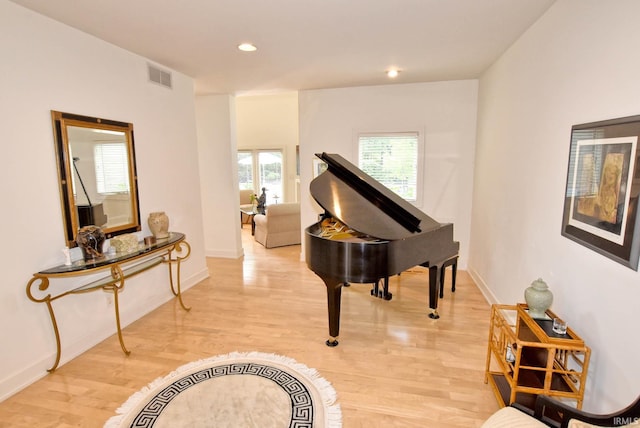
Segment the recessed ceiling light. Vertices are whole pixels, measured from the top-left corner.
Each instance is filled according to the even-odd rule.
[[[394,78],[398,76],[399,72],[399,70],[395,69],[391,69],[387,71],[387,76],[390,78]]]
[[[243,43],[238,46],[239,51],[240,50],[246,52],[252,52],[257,50],[257,49],[253,44],[249,43]]]

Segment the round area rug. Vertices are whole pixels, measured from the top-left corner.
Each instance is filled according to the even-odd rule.
[[[340,406],[336,402],[336,393],[329,382],[319,376],[317,371],[287,357],[256,352],[244,353],[235,352],[186,364],[163,378],[157,379],[128,399],[105,424],[104,428],[145,427],[200,427],[241,428],[245,427],[276,428],[297,427],[330,428],[342,426]]]

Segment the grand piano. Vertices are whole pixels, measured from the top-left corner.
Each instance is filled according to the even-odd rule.
[[[458,255],[459,243],[453,240],[453,224],[441,224],[428,216],[339,155],[323,153],[315,155],[327,163],[328,168],[310,183],[310,194],[325,211],[318,222],[305,229],[305,250],[307,266],[322,279],[326,286],[329,318],[329,339],[325,342],[329,347],[338,345],[342,285],[353,283],[368,283],[375,284],[372,294],[390,301],[392,295],[388,291],[388,277],[418,265],[429,267],[429,297],[430,317],[437,320],[438,291],[441,271],[446,262]],[[380,282],[384,283],[383,290],[379,291]]]

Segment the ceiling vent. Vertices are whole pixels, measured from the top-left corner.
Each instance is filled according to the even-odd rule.
[[[172,78],[171,73],[160,69],[148,63],[148,70],[149,80],[152,82],[157,83],[168,88],[172,88]]]

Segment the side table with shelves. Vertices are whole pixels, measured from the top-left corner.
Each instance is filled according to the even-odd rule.
[[[543,394],[562,399],[581,409],[582,405],[590,356],[590,349],[584,342],[570,327],[565,334],[555,334],[552,329],[553,318],[558,316],[548,309],[544,319],[535,319],[530,316],[526,303],[515,305],[492,305],[485,376],[485,382],[491,385],[501,407],[516,402],[533,409],[537,394]]]

